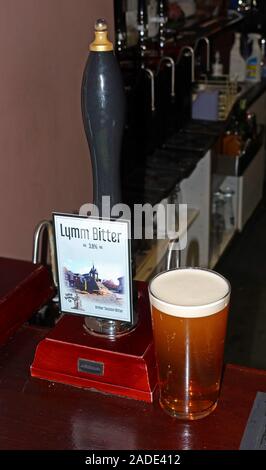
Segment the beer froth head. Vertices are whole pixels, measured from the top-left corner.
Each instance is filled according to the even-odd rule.
[[[150,283],[149,288],[150,301],[153,307],[162,312],[172,316],[194,318],[208,316],[221,311],[228,306],[230,295],[230,284],[224,277],[214,271],[198,268],[181,268],[164,272],[157,275]]]

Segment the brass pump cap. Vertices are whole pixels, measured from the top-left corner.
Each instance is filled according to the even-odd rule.
[[[113,51],[113,46],[112,42],[110,42],[108,38],[108,34],[107,23],[105,19],[97,19],[94,29],[95,33],[95,37],[94,41],[90,44],[90,51],[99,52]]]

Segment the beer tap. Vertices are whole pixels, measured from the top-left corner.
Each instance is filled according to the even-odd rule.
[[[185,52],[186,52],[186,56],[189,56],[190,54],[191,60],[191,81],[192,83],[195,82],[195,58],[194,49],[190,46],[183,46],[180,51],[178,57],[176,61],[176,65],[178,65]]]
[[[143,67],[143,69],[146,73],[148,76],[150,80],[151,88],[151,108],[152,114],[155,110],[155,83],[154,72],[149,68],[147,68]]]
[[[147,48],[146,44],[147,36],[147,26],[148,20],[147,9],[146,0],[138,0],[138,9],[137,18],[138,22],[139,38],[139,44],[140,54],[143,59],[144,56]]]
[[[163,51],[165,44],[165,33],[166,13],[166,4],[165,0],[159,0],[158,3],[158,11],[159,31],[159,48],[162,55]]]
[[[158,73],[159,73],[161,66],[162,63],[164,62],[168,62],[171,67],[171,97],[174,98],[175,96],[175,64],[174,60],[170,57],[169,56],[166,56],[162,57],[158,65],[157,72]]]
[[[198,49],[199,44],[201,41],[205,42],[206,46],[206,68],[207,72],[210,72],[210,43],[209,39],[205,36],[201,36],[203,37],[198,38],[195,43],[194,49],[194,53],[196,53],[197,47]]]
[[[126,5],[125,0],[114,0],[114,17],[115,21],[116,43],[116,51],[119,55],[120,54],[126,49],[126,37],[127,39],[126,32]]]

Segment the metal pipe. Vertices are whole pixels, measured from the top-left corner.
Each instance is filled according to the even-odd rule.
[[[163,56],[165,57],[162,57],[158,65],[157,72],[158,73],[159,73],[161,66],[161,65],[164,61],[169,63],[171,67],[171,96],[174,97],[175,97],[175,63],[173,59],[172,58],[168,56]]]
[[[151,83],[151,111],[154,112],[155,110],[155,86],[154,73],[151,69],[147,68],[143,68],[143,70],[147,73]]]
[[[175,251],[175,268],[179,268],[180,266],[180,257],[179,250],[177,249],[175,249],[175,243],[178,243],[179,241],[179,237],[175,238],[177,239],[173,239],[169,241],[167,256],[167,262],[166,269],[167,271],[171,269],[171,264],[173,251]]]
[[[185,52],[189,52],[191,57],[191,81],[194,82],[195,82],[195,60],[194,49],[190,46],[183,46],[180,51],[176,62],[176,65],[178,65],[184,53]]]
[[[196,53],[196,51],[200,42],[202,41],[205,42],[206,46],[206,66],[207,72],[210,72],[210,43],[209,39],[205,36],[198,38],[195,43],[194,49],[194,53]]]
[[[48,239],[50,255],[53,281],[55,286],[58,287],[57,275],[56,273],[55,250],[55,245],[53,233],[53,227],[51,222],[47,220],[42,220],[37,226],[34,233],[33,250],[33,255],[32,260],[35,265],[39,262],[39,253],[41,235],[46,227],[48,234]]]

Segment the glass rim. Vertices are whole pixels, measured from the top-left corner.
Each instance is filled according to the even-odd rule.
[[[213,270],[208,268],[194,267],[181,267],[177,268],[174,268],[157,273],[150,281],[148,285],[148,293],[158,301],[170,306],[178,308],[185,309],[190,310],[188,309],[194,310],[198,308],[206,307],[210,307],[226,299],[231,293],[231,285],[229,281],[225,277],[219,273]],[[153,293],[151,287],[152,282],[158,277],[165,274],[169,272],[178,271],[201,271],[208,272],[223,279],[227,285],[228,289],[227,293],[221,297],[216,300],[212,302],[196,305],[183,305],[166,301],[160,298]]]

